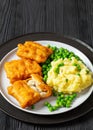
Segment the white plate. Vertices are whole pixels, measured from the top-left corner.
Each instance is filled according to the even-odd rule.
[[[55,111],[51,112],[47,109],[48,108],[44,106],[44,102],[47,101],[51,103],[51,104],[55,104],[55,97],[52,97],[52,96],[46,99],[42,100],[35,104],[35,109],[31,109],[30,107],[26,109],[23,109],[21,108],[16,100],[17,99],[15,99],[7,93],[7,86],[11,85],[10,84],[9,80],[6,76],[6,74],[4,70],[4,63],[8,61],[15,60],[13,59],[17,59],[20,58],[16,56],[16,54],[17,48],[14,49],[7,54],[1,61],[0,66],[0,89],[1,93],[6,100],[15,107],[21,110],[26,112],[31,113],[42,115],[49,115],[63,113],[71,110],[75,108],[81,104],[85,101],[87,100],[87,99],[91,94],[93,90],[93,85],[80,93],[75,100],[70,108],[61,108]],[[71,46],[60,42],[50,41],[43,40],[41,41],[36,41],[42,44],[43,45],[51,44],[49,45],[54,46],[55,46],[59,48],[62,47],[68,49],[68,50],[73,52],[80,57],[90,70],[93,72],[93,68],[92,64],[88,58],[81,52],[75,48]]]

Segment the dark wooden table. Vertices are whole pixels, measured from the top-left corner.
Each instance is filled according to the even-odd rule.
[[[77,38],[83,41],[87,44],[93,48],[93,0],[42,0],[0,0],[0,45],[9,40],[10,39],[14,38],[21,35],[34,32],[55,32],[60,34],[63,35]],[[41,126],[37,124],[37,125],[26,123],[15,119],[7,115],[1,111],[0,112],[0,130],[51,130],[93,130],[93,111],[91,111],[85,115],[79,118],[72,121],[57,125],[46,126],[46,125]]]

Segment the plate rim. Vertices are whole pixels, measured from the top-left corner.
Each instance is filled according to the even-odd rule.
[[[46,112],[48,113],[43,112],[43,110],[39,112],[38,110],[36,111],[37,110],[32,111],[34,110],[31,111],[27,109],[23,109],[18,105],[16,106],[15,102],[11,101],[11,97],[8,96],[10,95],[5,94],[7,93],[2,90],[4,90],[4,86],[2,87],[0,88],[1,92],[1,95],[11,104],[18,109],[22,110],[22,111],[35,114],[40,115],[53,115],[62,113],[70,111],[74,109],[80,105],[87,100],[87,99],[91,94],[93,91],[93,85],[92,88],[88,88],[89,91],[85,99],[82,99],[83,101],[77,105],[76,106],[72,106],[71,108],[67,110],[67,109],[63,111],[61,110],[60,112],[60,110],[56,112],[55,110],[52,114],[52,112]],[[78,51],[78,53],[82,54],[80,53],[82,53],[87,60],[89,58],[87,57],[80,51],[76,48],[70,45],[64,44],[66,43],[56,41],[44,40],[38,40],[40,41],[35,41],[39,43],[40,43],[44,45],[44,44],[47,45],[47,43],[50,43],[50,45],[57,46],[58,44],[58,47],[62,45],[63,49],[64,47],[67,48],[67,46],[70,50],[71,48],[73,52]],[[10,60],[7,58],[12,56],[10,55],[16,56],[16,53],[17,47],[13,49],[6,54],[1,61],[1,67],[4,63],[2,62],[5,62],[6,59]],[[88,61],[91,65],[92,67],[92,65],[91,61]],[[0,71],[2,74],[3,67]],[[0,83],[1,85],[2,86],[2,82]],[[91,66],[92,72],[93,70]],[[17,58],[19,59],[18,56]]]
[[[11,39],[8,41],[4,44],[1,45],[0,48],[4,47],[5,49],[5,45],[6,43],[6,45],[10,43],[8,42],[12,42],[10,41],[15,40],[19,38],[19,39],[26,36],[32,36],[33,34],[34,38],[38,35],[41,35],[45,37],[47,36],[48,38],[48,35],[50,39],[46,39],[49,40],[51,39],[51,35],[53,40],[54,35],[55,37],[56,35],[56,39],[58,39],[59,36],[60,38],[60,40],[56,40],[57,41],[62,42],[62,38],[69,40],[71,40],[75,42],[78,42],[79,44],[83,43],[83,46],[87,46],[85,47],[91,51],[92,51],[92,48],[88,45],[87,45],[83,42],[75,38],[71,38],[64,36],[59,35],[55,33],[31,33],[27,34],[24,35],[20,36],[19,36],[15,38]],[[44,121],[40,121],[39,123],[38,121],[38,124],[43,124],[41,123],[50,124],[50,121],[49,123]],[[13,114],[9,114],[7,111],[3,110],[4,111],[9,115],[13,117],[14,117]],[[61,123],[67,121],[68,121],[68,119],[64,121],[59,121],[56,123]],[[36,122],[32,121],[25,121],[28,122],[32,123],[30,122],[35,123],[37,124]],[[18,117],[16,117],[17,119],[21,120],[23,120]],[[93,106],[92,106],[90,110],[93,109]],[[89,112],[89,110],[86,112],[85,113]],[[93,61],[89,60],[92,62],[93,64]],[[92,92],[91,96],[93,94]],[[1,108],[0,108],[1,110],[3,109]],[[54,124],[54,122],[51,123]],[[0,60],[2,59],[1,57]],[[52,115],[47,115],[50,116]],[[39,38],[38,40],[40,40]],[[1,93],[0,95],[1,97]],[[70,118],[69,120],[71,120]]]

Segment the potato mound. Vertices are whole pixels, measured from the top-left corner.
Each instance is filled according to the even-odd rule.
[[[55,90],[59,92],[68,93],[76,92],[80,92],[91,85],[93,82],[92,71],[91,73],[87,67],[86,67],[82,61],[75,59],[77,58],[72,57],[72,59],[67,59],[66,57],[63,61],[63,59],[56,60],[58,61],[53,61],[51,62],[51,66],[52,66],[49,72],[48,73],[47,84],[53,88]]]

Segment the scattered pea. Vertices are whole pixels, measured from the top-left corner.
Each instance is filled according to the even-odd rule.
[[[86,70],[86,74],[89,74],[90,71],[88,70]]]
[[[33,105],[32,104],[31,109],[34,109],[36,107]]]
[[[57,110],[62,107],[66,107],[67,108],[71,107],[71,103],[72,104],[74,99],[76,98],[77,94],[76,93],[68,94],[64,94],[60,92],[60,93],[54,91],[55,94],[56,92],[56,98],[57,96],[55,105],[51,105],[49,102],[45,102],[44,106],[45,104],[46,108],[47,106],[50,112]]]
[[[81,71],[81,68],[79,64],[75,63],[72,65],[76,66],[77,70],[80,71]]]
[[[80,73],[77,73],[78,76],[80,76]]]
[[[49,111],[52,112],[53,111],[53,107],[49,107]]]
[[[68,79],[66,79],[66,82],[68,82]]]

